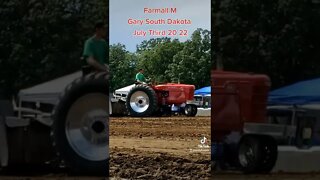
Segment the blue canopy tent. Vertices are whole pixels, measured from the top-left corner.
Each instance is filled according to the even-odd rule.
[[[270,112],[279,110],[282,111],[292,111],[292,120],[291,125],[294,120],[296,114],[299,110],[306,113],[308,116],[312,115],[318,118],[314,125],[312,132],[319,132],[320,128],[320,78],[316,78],[318,79],[313,79],[299,82],[270,92],[268,99],[268,111]],[[312,139],[312,144],[320,146],[320,133],[314,133]]]
[[[269,93],[268,102],[269,105],[302,105],[309,104],[320,103],[320,78],[316,78],[318,79],[315,79],[304,81],[299,82],[279,89],[277,89]]]
[[[210,95],[211,93],[211,86],[206,86],[208,87],[205,87],[198,89],[193,93],[196,95]]]
[[[198,89],[194,92],[195,101],[198,107],[211,107],[211,86],[206,86],[208,87],[205,87]]]

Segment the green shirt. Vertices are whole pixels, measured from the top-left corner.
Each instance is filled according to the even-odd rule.
[[[143,82],[145,82],[146,81],[145,76],[141,73],[140,72],[136,74],[136,80]]]
[[[84,64],[85,63],[87,65],[86,59],[91,56],[95,59],[101,64],[107,64],[107,42],[103,39],[97,39],[93,36],[94,37],[91,37],[87,40],[86,41],[84,47],[83,56],[85,60]]]

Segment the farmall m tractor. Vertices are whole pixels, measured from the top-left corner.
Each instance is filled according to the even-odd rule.
[[[27,167],[33,165],[43,165],[48,164],[60,167],[62,165],[70,169],[78,174],[108,175],[108,161],[109,157],[108,148],[109,141],[108,136],[108,110],[109,106],[108,81],[108,73],[92,73],[82,76],[80,72],[79,77],[69,84],[63,84],[65,78],[47,82],[45,85],[38,85],[36,89],[41,94],[36,94],[39,101],[36,106],[34,103],[28,103],[24,106],[15,107],[11,101],[5,100],[0,101],[0,169],[14,169],[17,167]],[[52,99],[54,103],[47,105],[40,100]],[[54,96],[54,89],[58,89],[57,97]],[[54,83],[58,81],[63,83],[58,85]],[[39,91],[48,91],[47,95]],[[60,86],[67,87],[63,89],[59,89]]]
[[[194,92],[195,88],[193,85],[179,84],[167,83],[169,84],[155,85],[149,85],[149,86],[141,84],[137,85],[131,89],[128,95],[126,102],[126,106],[130,116],[149,116],[157,114],[160,115],[167,114],[173,111],[181,114],[182,113],[188,116],[195,116],[197,113],[197,109],[196,105],[192,104],[193,100]]]
[[[197,106],[193,103],[195,87],[194,85],[168,83],[166,84],[155,85],[149,84],[137,84],[132,87],[126,96],[123,100],[123,106],[121,111],[126,111],[129,116],[138,117],[154,116],[158,116],[176,114],[182,114],[188,116],[195,116],[197,113]],[[115,107],[121,102],[117,101],[117,103],[113,103]]]
[[[211,75],[212,83],[212,99],[213,105],[211,118],[212,158],[215,164],[222,169],[234,168],[239,169],[246,173],[266,173],[271,171],[275,165],[278,152],[276,143],[286,138],[285,134],[287,127],[273,124],[267,122],[267,113],[266,109],[268,93],[271,84],[268,76],[233,72],[219,71],[212,71]]]

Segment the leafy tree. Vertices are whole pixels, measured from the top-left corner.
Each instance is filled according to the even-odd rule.
[[[209,30],[197,29],[192,35],[191,40],[188,40],[185,44],[183,50],[179,52],[174,56],[172,64],[170,64],[168,69],[166,72],[171,79],[173,81],[177,79],[182,83],[192,84],[196,85],[197,88],[210,85],[210,80],[211,58],[211,34]]]
[[[110,80],[110,88],[111,92],[112,92],[116,89],[124,87],[130,85],[134,83],[136,71],[137,57],[135,54],[131,53],[126,50],[124,45],[120,44],[115,44],[117,45],[111,45],[109,49],[109,57],[111,73]]]
[[[96,0],[91,1],[85,0],[50,0],[46,1],[40,0],[2,0],[0,8],[1,19],[0,26],[0,87],[4,88],[10,94],[16,93],[19,89],[27,87],[58,77],[80,69],[81,68],[79,59],[82,53],[83,45],[85,39],[92,35],[94,23],[98,20],[107,20],[107,2]]]
[[[149,41],[142,42],[141,46],[151,47],[149,48],[148,48],[143,51],[142,52],[140,47],[139,63],[139,67],[146,69],[146,74],[151,78],[157,82],[166,82],[170,81],[170,77],[165,73],[168,68],[169,65],[173,62],[173,58],[178,52],[182,50],[183,46],[183,43],[182,43],[177,40],[171,40],[167,38],[161,38],[157,39],[152,39]]]
[[[115,44],[110,46],[109,51],[110,68],[112,72],[111,79],[111,91],[132,84],[134,81],[134,77],[140,67],[141,68],[145,69],[145,75],[158,83],[173,82],[179,81],[182,83],[194,84],[197,88],[209,85],[210,83],[211,55],[211,34],[209,30],[197,29],[192,35],[191,39],[185,42],[180,42],[176,39],[172,40],[169,38],[150,39],[139,44],[136,53],[131,53],[127,51],[124,45],[120,44]]]
[[[144,40],[144,41],[140,43],[142,44],[137,45],[137,49],[136,52],[138,53],[148,50],[150,50],[159,44],[163,43],[167,43],[171,41],[171,39],[167,37],[162,37],[164,38],[152,38],[148,40]]]
[[[320,5],[319,1],[309,0],[273,0],[267,1],[245,0],[222,0],[213,2],[213,16],[214,24],[213,28],[215,37],[214,40],[216,53],[214,61],[216,65],[218,58],[222,59],[226,70],[243,71],[249,71],[259,73],[266,73],[271,77],[273,84],[273,88],[275,88],[301,80],[320,76],[320,66],[318,66],[319,46],[320,34],[319,36],[320,26],[318,22],[320,13],[319,10]]]

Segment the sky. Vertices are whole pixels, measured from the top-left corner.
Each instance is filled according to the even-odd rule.
[[[140,44],[143,40],[147,40],[153,38],[158,38],[155,36],[151,36],[148,33],[150,29],[159,30],[165,30],[166,34],[165,37],[177,38],[181,41],[184,41],[190,38],[193,31],[199,28],[211,30],[211,0],[109,0],[109,11],[110,45],[120,43],[126,46],[126,49],[131,52],[136,52],[136,45]],[[164,19],[167,23],[167,19],[186,19],[191,20],[191,24],[185,25],[146,25],[147,24],[139,25],[132,25],[128,24],[128,19],[142,20],[151,19],[155,20]],[[144,13],[144,8],[176,8],[177,12],[170,14],[150,14]],[[138,36],[134,36],[133,34],[135,30],[140,31],[146,31],[146,37]],[[174,32],[171,30],[177,30],[177,36],[168,36],[169,31]],[[188,32],[187,36],[180,36],[180,33],[184,33]],[[157,36],[161,38],[165,36]]]

